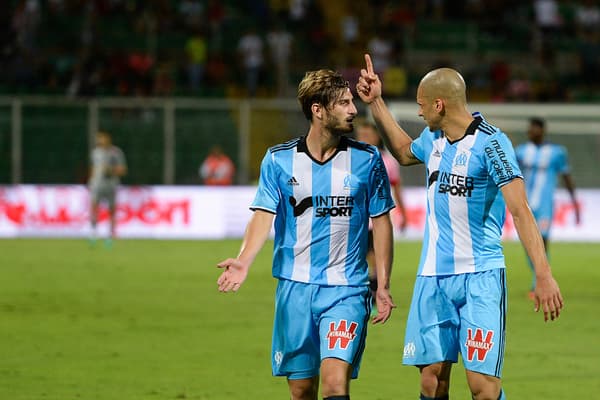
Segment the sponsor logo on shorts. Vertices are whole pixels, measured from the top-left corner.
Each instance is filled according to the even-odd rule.
[[[494,344],[492,341],[494,333],[494,331],[490,330],[485,333],[485,338],[481,328],[476,328],[474,334],[472,329],[468,327],[468,337],[466,342],[467,352],[467,361],[473,361],[476,353],[477,361],[481,362],[485,361],[487,354],[492,348]]]
[[[331,322],[329,331],[326,337],[328,340],[328,349],[333,350],[339,342],[339,348],[343,350],[347,349],[349,343],[357,336],[355,332],[358,326],[357,322],[352,322],[348,325],[347,320],[343,319],[339,321],[337,328],[335,326],[335,322]]]
[[[407,358],[413,358],[415,355],[416,346],[415,346],[414,342],[408,342],[404,347],[404,349],[403,356]]]

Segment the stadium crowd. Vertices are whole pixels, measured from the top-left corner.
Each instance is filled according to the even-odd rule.
[[[357,68],[365,51],[371,52],[391,98],[412,98],[419,78],[423,72],[442,65],[459,68],[471,83],[470,98],[482,101],[598,101],[600,58],[600,6],[597,0],[499,0],[357,1],[345,0],[49,0],[13,0],[0,10],[0,94],[66,94],[72,96],[119,95],[138,96],[293,96],[293,87],[305,70],[325,66],[341,70],[352,82],[358,75]]]

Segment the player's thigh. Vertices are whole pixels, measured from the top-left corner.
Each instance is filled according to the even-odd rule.
[[[352,365],[345,361],[335,358],[324,358],[321,363],[321,369],[322,393],[324,397],[339,395],[345,395],[349,393],[349,389],[350,381],[354,368]]]
[[[500,378],[503,366],[505,342],[507,297],[505,272],[504,268],[486,271],[470,274],[467,280],[466,289],[466,301],[460,312],[461,322],[460,335],[461,353],[466,370]]]
[[[290,380],[311,378],[319,374],[320,359],[319,344],[319,332],[313,316],[311,304],[307,304],[307,300],[312,298],[317,285],[313,285],[281,279],[278,284],[276,291],[272,347],[272,371],[274,376],[287,376]]]
[[[339,359],[353,366],[352,378],[357,376],[360,363],[365,346],[368,322],[371,306],[371,298],[368,286],[355,287],[351,286],[337,286],[333,287],[320,287],[319,296],[314,305],[319,312],[320,351],[322,360],[329,358]]]
[[[417,366],[430,365],[446,361],[451,362],[457,362],[459,351],[458,333],[460,320],[456,307],[444,292],[439,278],[434,276],[417,276],[415,283],[406,327],[403,357],[403,364]],[[458,278],[453,277],[448,279],[463,279],[459,276]]]

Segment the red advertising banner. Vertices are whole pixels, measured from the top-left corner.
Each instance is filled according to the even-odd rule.
[[[125,238],[204,239],[241,238],[251,214],[248,207],[253,200],[256,188],[249,186],[219,187],[164,186],[120,187],[117,198],[117,236]],[[87,188],[81,185],[17,185],[13,186],[0,186],[0,237],[85,237],[91,234],[89,223],[89,194]],[[576,225],[574,221],[574,211],[566,192],[559,191],[556,196],[552,236],[553,240],[576,241],[600,241],[600,230],[594,228],[600,225],[600,190],[579,190],[577,194],[582,214],[582,224]],[[404,189],[404,201],[407,208],[407,228],[403,233],[399,231],[400,219],[397,209],[391,213],[396,230],[396,239],[422,239],[425,218],[425,189],[412,187]],[[99,218],[99,235],[106,235],[108,231],[108,211],[102,207]],[[506,239],[517,239],[511,219],[509,214],[503,231]]]

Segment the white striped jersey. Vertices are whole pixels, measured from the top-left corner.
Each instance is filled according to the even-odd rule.
[[[345,285],[356,286],[368,284],[368,269],[366,260],[369,218],[382,215],[390,211],[394,206],[390,193],[389,181],[379,151],[374,147],[343,136],[335,153],[328,161],[321,163],[312,158],[308,151],[305,137],[301,137],[269,149],[262,162],[259,183],[256,196],[251,206],[252,211],[259,209],[276,214],[273,262],[273,277],[321,285]]]
[[[475,114],[475,118],[466,131],[464,137],[454,142],[449,141],[441,130],[433,131],[426,128],[410,147],[413,155],[427,166],[427,218],[418,275],[431,276],[450,275],[477,272],[497,268],[504,268],[504,260],[501,243],[501,234],[505,216],[505,204],[499,188],[516,178],[522,178],[510,140],[504,133]]]
[[[553,212],[553,198],[557,183],[557,179],[559,175],[569,173],[570,171],[566,149],[562,146],[555,144],[546,142],[538,146],[531,142],[517,146],[515,150],[518,162],[523,172],[528,198],[529,204],[533,211],[541,216],[551,217]]]

